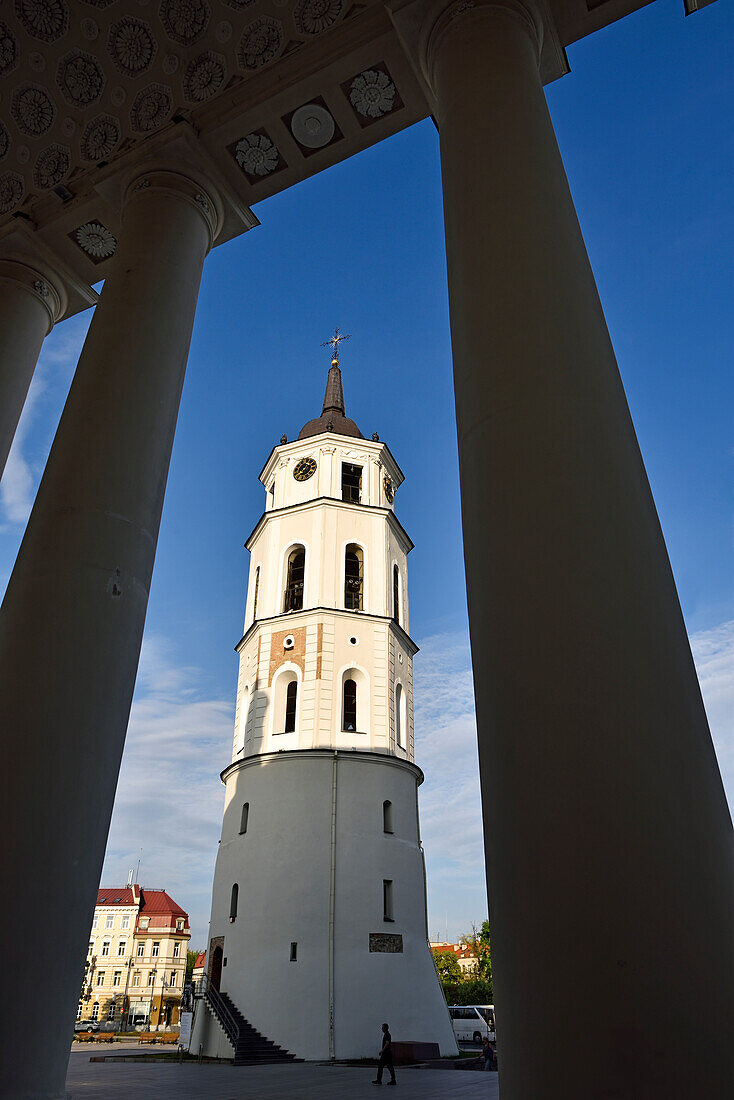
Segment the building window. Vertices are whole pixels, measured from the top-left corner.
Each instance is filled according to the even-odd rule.
[[[346,609],[362,611],[363,605],[364,561],[362,548],[354,544],[350,544],[346,547],[345,556],[345,584],[344,601]]]
[[[112,929],[114,926],[114,913],[106,914],[105,927],[106,930]]]
[[[93,1006],[92,1011],[91,1020],[95,1022],[98,1020],[99,1012],[99,1003],[95,1002]]]
[[[342,727],[343,731],[352,732],[356,731],[357,727],[357,686],[356,681],[350,678],[345,680],[343,686],[343,714]]]
[[[255,572],[254,594],[253,603],[253,621],[256,621],[257,616],[260,576],[260,566],[258,565]]]
[[[401,586],[399,569],[396,563],[393,569],[393,620],[399,625],[401,624],[400,607],[400,588]]]
[[[98,971],[96,985],[101,987],[104,983],[104,978],[105,976],[104,971]]]
[[[98,928],[98,919],[99,919],[97,914],[94,915],[92,926],[92,930],[97,930]]]
[[[141,971],[135,971],[133,975],[132,984],[135,987],[139,987],[141,983]]]
[[[113,977],[113,986],[119,986],[121,981],[121,971],[115,971]]]
[[[304,593],[305,563],[305,549],[301,546],[297,546],[290,553],[288,557],[286,588],[284,603],[284,612],[297,611],[303,609]]]
[[[90,941],[88,945],[88,958],[92,954],[94,947],[94,941]]]
[[[395,718],[396,740],[399,747],[403,747],[403,739],[404,735],[403,724],[404,715],[403,714],[403,689],[402,684],[398,683],[395,690]]]
[[[140,917],[140,928],[143,930],[147,930],[149,925],[149,919],[146,915],[146,917]]]
[[[83,1005],[81,1001],[78,1004],[76,1017],[77,1021],[80,1020],[82,1013]]]
[[[102,957],[109,956],[110,952],[110,945],[111,947],[110,941],[103,941],[101,952]]]
[[[121,930],[128,930],[130,926],[130,916],[131,915],[127,914],[122,916],[121,923]]]
[[[383,898],[384,920],[387,922],[394,922],[393,909],[393,880],[383,880]]]
[[[249,803],[245,802],[242,807],[241,815],[240,828],[239,833],[243,834],[247,832],[249,813]]]
[[[124,956],[126,952],[126,941],[121,939],[118,943],[117,954],[119,956]]]
[[[179,958],[180,948],[180,943],[175,941],[173,948],[173,958],[175,959]]]
[[[108,1012],[107,1019],[110,1021],[114,1020],[115,1016],[115,1010],[116,1006],[113,1000],[108,1007]]]
[[[177,971],[173,970],[172,969],[171,973],[169,985],[173,988],[176,984],[177,980]]]
[[[160,949],[160,941],[154,941],[152,947],[152,957],[158,957]]]
[[[147,983],[149,987],[153,986],[155,982],[156,972],[155,970],[149,972],[148,977],[148,983]]]
[[[182,918],[178,918],[176,924],[177,931],[183,931],[184,927],[184,919]]]
[[[393,823],[393,808],[391,800],[385,800],[383,803],[383,829],[385,833],[391,834],[394,832]]]
[[[342,463],[342,500],[351,503],[361,503],[362,472],[362,467],[348,463]]]
[[[290,947],[290,961],[293,962],[297,961],[297,942],[291,942]]]
[[[140,941],[137,945],[137,957],[143,957],[145,950],[145,941]]]
[[[230,921],[234,921],[237,916],[239,887],[237,883],[234,883],[231,890],[230,911]]]
[[[296,726],[297,679],[293,679],[287,684],[284,726],[284,732],[287,733],[295,732]]]

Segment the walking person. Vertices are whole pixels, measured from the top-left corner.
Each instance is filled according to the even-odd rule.
[[[392,1086],[396,1085],[396,1081],[393,1063],[392,1044],[388,1023],[382,1023],[382,1044],[380,1052],[376,1079],[371,1083],[379,1085],[382,1085],[382,1078],[383,1070],[386,1066],[390,1073],[391,1079],[387,1084]]]

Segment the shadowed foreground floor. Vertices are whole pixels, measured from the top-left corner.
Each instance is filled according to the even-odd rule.
[[[71,1052],[66,1090],[72,1100],[127,1100],[130,1096],[147,1097],[155,1095],[157,1100],[292,1100],[340,1100],[347,1096],[352,1100],[384,1095],[372,1083],[375,1067],[358,1068],[301,1064],[235,1068],[227,1065],[183,1064],[172,1063],[90,1062],[89,1057],[110,1053],[108,1048],[87,1044]],[[475,1100],[499,1100],[498,1074],[466,1071],[399,1068],[395,1071],[399,1083],[394,1095],[425,1100]],[[130,1049],[114,1048],[114,1053],[141,1053],[136,1045]]]

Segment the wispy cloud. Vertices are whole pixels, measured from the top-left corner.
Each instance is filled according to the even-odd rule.
[[[105,885],[125,883],[130,868],[135,868],[142,848],[140,882],[165,888],[190,915],[193,945],[204,946],[208,924],[213,870],[221,824],[224,791],[217,772],[230,760],[234,702],[206,695],[206,676],[201,669],[177,666],[172,647],[159,637],[145,639],[107,848],[102,880]]]
[[[52,331],[44,343],[18,426],[0,485],[0,531],[5,527],[23,527],[27,521],[68,389],[93,313],[88,311],[62,323]]]
[[[734,621],[727,621],[709,630],[699,631],[691,636],[691,645],[705,703],[713,740],[730,808],[734,807]]]

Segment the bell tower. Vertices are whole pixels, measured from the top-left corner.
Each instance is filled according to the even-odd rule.
[[[245,544],[251,555],[243,637],[236,647],[240,656],[232,761],[221,775],[226,788],[224,821],[214,880],[208,967],[215,954],[227,962],[217,980],[239,1012],[259,1031],[298,1056],[309,1059],[361,1057],[372,1053],[382,1020],[388,1014],[395,1039],[437,1042],[443,1053],[457,1048],[428,944],[424,865],[417,811],[417,788],[424,777],[413,761],[413,658],[418,649],[409,635],[407,560],[413,544],[395,514],[395,495],[404,477],[388,446],[375,435],[369,441],[346,415],[337,329],[321,415],[307,422],[293,442],[282,437],[259,474],[266,492],[266,508]],[[196,1039],[207,1054],[226,1052],[228,1039],[212,998],[198,1001]]]

